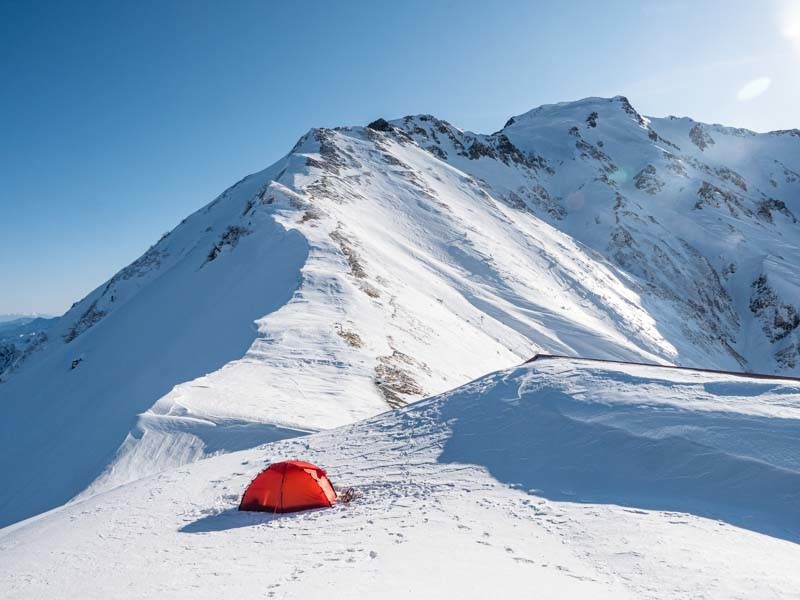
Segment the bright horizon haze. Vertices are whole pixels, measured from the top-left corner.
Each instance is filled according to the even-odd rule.
[[[286,154],[301,135],[312,127],[365,124],[377,118],[429,112],[464,129],[485,133],[498,130],[508,118],[540,105],[595,96],[626,95],[637,110],[649,116],[675,115],[762,131],[800,127],[800,4],[797,0],[673,2],[538,2],[406,2],[402,6],[368,2],[308,3],[232,2],[0,2],[0,62],[3,86],[0,96],[0,235],[5,247],[0,264],[0,313],[60,313],[141,254],[165,232],[245,175],[262,169]]]

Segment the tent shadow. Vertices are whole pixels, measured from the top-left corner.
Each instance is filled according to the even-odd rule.
[[[800,432],[799,420],[735,415],[723,412],[693,412],[670,406],[638,405],[611,408],[598,403],[580,402],[558,390],[541,390],[536,396],[518,400],[516,387],[510,400],[492,399],[492,411],[480,398],[452,409],[445,407],[441,418],[452,423],[452,434],[444,446],[438,462],[481,465],[497,480],[513,487],[551,500],[579,503],[611,504],[648,510],[676,511],[713,519],[795,543],[800,543],[800,471],[797,467],[796,450]],[[654,429],[660,430],[660,435],[647,435]],[[621,428],[614,419],[625,421]]]
[[[269,521],[272,515],[264,514],[260,514],[261,520],[253,519],[253,513],[244,513],[235,508],[230,508],[218,513],[206,515],[181,527],[179,531],[183,533],[205,533],[217,531],[221,531],[257,525]]]
[[[178,532],[191,534],[216,532],[263,525],[279,519],[289,519],[294,518],[303,513],[276,513],[245,511],[241,511],[236,507],[232,507],[219,512],[204,516],[181,527]]]

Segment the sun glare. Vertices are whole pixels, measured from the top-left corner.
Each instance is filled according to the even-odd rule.
[[[798,58],[800,58],[800,0],[791,0],[784,3],[783,7],[779,14],[779,28],[782,35],[789,40],[793,47]]]

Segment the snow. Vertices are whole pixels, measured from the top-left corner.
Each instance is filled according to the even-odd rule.
[[[800,252],[797,223],[776,208],[764,216],[760,202],[772,197],[800,216],[800,138],[787,134],[758,134],[680,119],[650,119],[639,116],[622,97],[549,105],[518,117],[494,136],[465,132],[425,114],[393,121],[384,132],[362,127],[311,130],[280,162],[243,179],[161,239],[141,257],[83,299],[25,348],[0,375],[0,466],[5,478],[0,494],[0,527],[79,499],[83,500],[208,457],[349,424],[411,401],[439,394],[490,372],[517,364],[538,352],[800,375],[800,329],[791,329],[791,307],[797,306]],[[763,274],[768,280],[767,307],[753,311],[753,284]],[[705,182],[715,191],[702,198],[697,192]],[[776,315],[787,321],[777,330]]]
[[[283,598],[354,597],[492,597],[519,594],[548,598],[796,598],[800,584],[800,521],[796,508],[800,493],[800,383],[791,381],[746,379],[728,375],[552,358],[490,374],[457,389],[352,425],[219,456],[167,470],[92,496],[0,530],[0,589],[4,598],[217,598],[223,595]],[[285,515],[237,512],[236,505],[248,483],[266,464],[288,458],[303,458],[324,467],[336,487],[356,486],[362,497],[328,509]]]
[[[299,271],[306,248],[302,237],[275,224],[264,224],[252,238],[241,243],[239,264],[223,266],[218,262],[207,265],[216,285],[205,287],[195,265],[182,261],[157,280],[158,285],[145,286],[124,308],[97,323],[92,336],[86,335],[35,356],[38,368],[22,369],[3,385],[0,430],[4,450],[0,455],[0,470],[7,475],[7,484],[0,499],[0,523],[8,523],[63,503],[88,486],[102,471],[136,423],[135,415],[152,407],[153,400],[167,393],[176,381],[189,381],[242,356],[258,333],[250,323],[266,310],[284,305],[299,283]],[[56,336],[53,331],[64,324],[59,323],[48,330],[51,339]],[[42,494],[42,480],[47,481],[48,494]],[[73,370],[70,363],[79,357],[82,361]],[[246,270],[252,277],[241,277]]]

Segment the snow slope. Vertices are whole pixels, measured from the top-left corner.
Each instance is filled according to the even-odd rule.
[[[457,389],[353,425],[212,458],[157,474],[54,510],[0,531],[0,591],[4,598],[218,598],[222,596],[285,598],[360,597],[503,597],[510,594],[548,598],[718,598],[760,599],[797,598],[800,587],[800,383],[556,358],[490,374]],[[237,503],[248,482],[268,463],[287,458],[308,459],[326,468],[336,487],[355,486],[363,495],[348,505],[287,515],[236,512]]]
[[[140,258],[75,305],[6,367],[0,385],[0,466],[7,484],[0,492],[0,526],[177,465],[274,440],[343,425],[445,390],[540,352],[787,373],[800,373],[800,318],[798,310],[800,231],[794,215],[800,213],[800,136],[793,131],[759,134],[681,119],[645,119],[622,97],[545,106],[513,119],[496,135],[471,134],[426,114],[360,127],[311,130],[284,158],[262,172],[246,177],[162,238]]]

